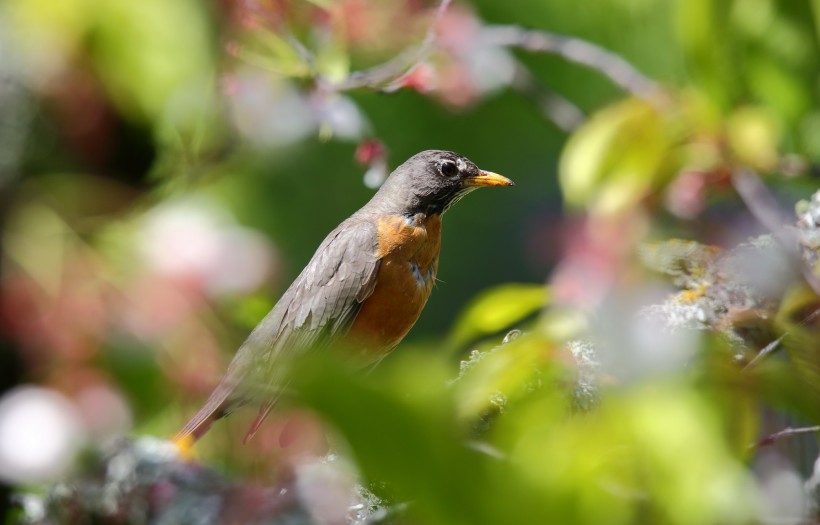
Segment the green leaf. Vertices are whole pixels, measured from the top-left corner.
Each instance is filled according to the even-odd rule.
[[[461,346],[481,337],[496,333],[511,326],[544,307],[549,302],[549,289],[539,284],[505,284],[485,291],[479,294],[462,312],[450,337],[451,344]]]
[[[810,391],[806,393],[816,398],[820,393],[820,353],[816,352],[820,345],[820,336],[817,331],[817,321],[812,319],[814,314],[820,307],[820,300],[811,289],[804,285],[794,287],[785,294],[775,320],[776,326],[787,334],[783,340],[783,345],[789,353],[796,375],[802,377]]]
[[[394,497],[399,501],[414,501],[407,511],[421,520],[412,522],[436,524],[490,524],[496,522],[489,512],[494,508],[490,494],[475,481],[482,479],[488,457],[480,455],[464,446],[453,416],[452,400],[447,392],[442,368],[417,355],[402,360],[401,366],[379,367],[375,374],[365,377],[328,358],[314,360],[300,369],[298,390],[303,400],[334,424],[347,440],[366,479],[379,484],[375,487],[381,497]],[[373,377],[384,380],[378,389]],[[388,494],[383,494],[386,482]]]
[[[559,180],[564,197],[568,204],[578,207],[583,206],[594,213],[605,214],[614,214],[634,206],[661,182],[666,180],[672,158],[675,136],[680,133],[678,120],[669,119],[662,115],[656,106],[644,100],[629,99],[602,110],[571,136],[561,156],[559,167]]]
[[[734,156],[742,163],[764,172],[775,169],[779,160],[778,148],[780,133],[778,123],[770,111],[763,107],[745,107],[737,110],[728,116],[726,124],[728,142]]]
[[[286,76],[297,78],[308,76],[311,72],[310,68],[290,42],[273,31],[265,28],[253,32],[247,36],[244,42],[235,47],[234,54],[240,59],[249,64]]]
[[[730,10],[734,2],[727,2],[723,0],[677,0],[677,14],[676,18],[682,51],[694,83],[709,94],[710,99],[723,108],[728,108],[737,97],[741,90],[739,68],[733,49],[734,37],[733,27],[729,20]],[[714,37],[721,34],[720,38]]]
[[[321,75],[334,82],[340,82],[346,78],[350,69],[350,59],[344,42],[339,39],[328,39],[318,48],[316,56],[316,69]]]
[[[544,368],[545,362],[554,352],[554,344],[539,334],[529,333],[503,345],[484,351],[473,350],[469,360],[462,362],[460,376],[453,384],[459,419],[466,421],[474,420],[493,410],[502,410],[508,403],[515,402],[536,390],[543,383],[557,383],[557,380],[549,381],[546,375],[554,376],[553,370]],[[559,389],[557,384],[550,384],[549,388],[554,391]]]

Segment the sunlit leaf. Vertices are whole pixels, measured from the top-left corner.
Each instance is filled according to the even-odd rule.
[[[779,159],[778,149],[780,132],[777,123],[769,111],[760,107],[746,107],[737,110],[730,114],[726,121],[728,142],[733,154],[739,162],[761,171],[769,171],[775,168]]]
[[[722,432],[715,408],[687,384],[636,386],[609,397],[601,407],[581,417],[566,417],[546,390],[529,403],[507,413],[495,430],[497,447],[509,452],[506,476],[526,482],[527,488],[541,495],[541,501],[526,502],[541,515],[559,514],[568,523],[662,523],[695,524],[744,523],[754,515],[755,489],[740,462],[732,456]],[[686,453],[687,449],[700,451],[695,459]]]
[[[460,315],[450,338],[452,344],[459,346],[481,337],[498,332],[513,325],[542,308],[548,303],[550,295],[548,289],[539,284],[506,284],[484,291],[472,300]]]
[[[448,399],[443,378],[430,370],[430,363],[404,360],[401,373],[414,379],[415,388],[402,392],[380,389],[327,360],[318,360],[302,371],[300,389],[303,398],[330,420],[343,433],[368,481],[387,484],[387,489],[401,501],[413,500],[412,514],[424,517],[426,523],[449,524],[453,523],[492,524],[494,519],[487,512],[491,507],[484,491],[472,481],[482,478],[482,464],[488,460],[463,445],[459,429],[451,415],[452,401]]]
[[[535,334],[526,334],[508,343],[483,351],[473,350],[468,360],[462,362],[460,375],[453,386],[455,390],[458,414],[461,419],[477,419],[489,411],[499,411],[521,396],[542,386],[542,382],[547,382],[551,380],[543,376],[543,369],[548,357],[554,354],[554,344]],[[558,384],[545,387],[556,389]]]
[[[776,318],[776,324],[786,335],[783,340],[783,345],[788,351],[793,363],[795,373],[802,376],[806,384],[812,391],[811,395],[816,396],[820,395],[820,354],[817,350],[820,346],[820,332],[818,328],[820,324],[817,313],[820,308],[820,300],[811,289],[805,286],[796,286],[787,293],[782,302]]]
[[[561,156],[559,167],[559,179],[565,200],[572,206],[584,207],[596,213],[605,214],[617,213],[637,204],[657,185],[666,179],[672,158],[673,137],[679,130],[665,119],[657,107],[649,102],[637,99],[629,99],[600,111],[571,136]]]
[[[258,67],[284,75],[298,78],[310,74],[310,68],[291,43],[277,33],[266,28],[261,27],[247,35],[245,44],[238,44],[234,49],[235,54],[242,60]]]
[[[335,82],[339,82],[345,79],[349,73],[350,65],[350,59],[347,50],[342,41],[336,39],[330,40],[329,38],[320,48],[317,52],[316,61],[316,67],[318,72],[328,79]]]
[[[707,92],[712,100],[721,108],[729,107],[740,89],[737,71],[738,64],[732,55],[732,43],[731,32],[732,26],[729,22],[729,12],[733,3],[722,0],[677,0],[677,21],[681,46],[694,81],[700,88]],[[714,37],[722,34],[721,38]]]
[[[803,418],[808,421],[820,421],[820,406],[817,402],[818,397],[816,388],[810,385],[811,378],[797,372],[793,364],[789,360],[777,359],[775,355],[761,363],[752,371],[761,399],[771,406],[795,416]]]
[[[22,209],[17,213],[2,240],[8,257],[49,293],[56,293],[60,286],[62,267],[67,246],[73,236],[65,222],[51,209],[42,205],[32,205]]]
[[[95,27],[95,46],[93,56],[100,75],[114,100],[126,114],[142,118],[158,119],[182,90],[198,83],[208,82],[213,72],[213,65],[208,50],[210,46],[206,17],[193,0],[182,0],[169,3],[161,0],[148,0],[137,2],[117,0],[97,4],[98,23]]]

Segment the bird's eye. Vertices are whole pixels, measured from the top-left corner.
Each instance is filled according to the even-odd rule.
[[[442,174],[447,177],[451,177],[455,176],[458,172],[458,168],[457,168],[456,164],[450,161],[446,161],[441,164],[440,170]]]

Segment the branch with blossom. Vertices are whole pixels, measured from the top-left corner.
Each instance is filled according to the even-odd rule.
[[[247,32],[267,41],[269,51],[251,52],[235,41],[227,48],[242,62],[273,71],[279,76],[299,79],[310,78],[307,97],[308,106],[318,105],[316,111],[322,135],[338,134],[342,137],[367,135],[366,117],[342,93],[362,89],[390,93],[403,89],[412,89],[434,97],[455,108],[466,106],[503,87],[510,87],[530,99],[544,117],[564,131],[573,131],[584,121],[584,114],[571,100],[547,88],[529,69],[508,51],[518,48],[528,52],[553,54],[573,63],[595,70],[629,93],[644,97],[656,90],[656,83],[622,57],[595,44],[579,38],[511,25],[487,25],[476,16],[461,6],[453,6],[450,0],[442,0],[433,11],[421,42],[410,45],[382,63],[340,75],[340,66],[327,73],[321,66],[321,45],[315,49],[299,40],[279,17],[273,22],[262,17],[254,18],[255,22],[247,25]],[[339,118],[362,122],[348,125],[346,132]],[[348,55],[347,62],[356,52],[346,49],[338,52]]]

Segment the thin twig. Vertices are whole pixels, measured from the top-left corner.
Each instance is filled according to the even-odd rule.
[[[766,436],[762,438],[754,444],[749,447],[751,448],[759,448],[771,445],[783,438],[790,437],[796,435],[820,432],[820,425],[813,426],[795,428],[789,427],[781,431]]]
[[[788,334],[788,331],[767,345],[750,361],[742,368],[742,371],[748,371],[759,362],[779,348],[780,345],[783,340]]]
[[[748,363],[743,367],[742,371],[747,371],[778,349],[779,349],[780,345],[785,338],[791,334],[788,330],[779,337],[767,345]],[[820,316],[820,308],[808,315],[799,322],[798,325],[806,325],[812,322]]]
[[[622,57],[601,47],[584,40],[539,30],[528,30],[517,26],[505,25],[487,26],[481,31],[481,37],[484,42],[493,45],[508,47],[517,47],[528,51],[553,53],[571,62],[583,65],[601,73],[617,85],[635,95],[644,96],[656,89],[656,84]]]
[[[380,88],[397,80],[402,77],[410,74],[424,62],[433,51],[436,41],[436,30],[439,23],[450,4],[452,0],[441,0],[423,41],[420,45],[406,50],[389,60],[381,64],[365,70],[351,73],[344,82],[331,86],[338,91],[368,87],[373,88]]]
[[[511,86],[532,100],[541,111],[545,118],[551,121],[563,131],[570,133],[579,127],[584,121],[586,117],[582,110],[571,101],[540,84],[540,83],[525,66],[516,61],[514,74]]]

